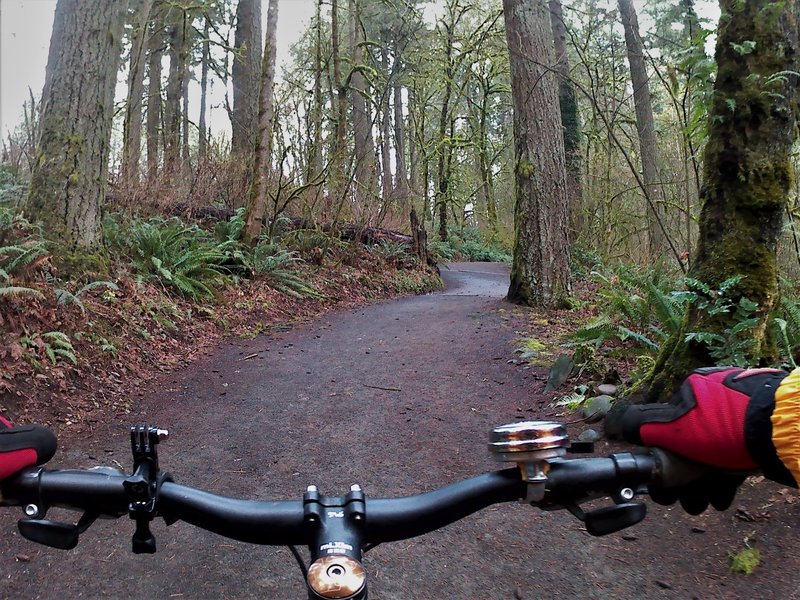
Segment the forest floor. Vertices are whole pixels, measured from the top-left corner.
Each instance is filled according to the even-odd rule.
[[[52,465],[81,468],[99,464],[130,465],[127,423],[148,421],[171,430],[171,438],[160,450],[162,465],[177,481],[227,495],[257,499],[298,499],[307,485],[314,482],[324,494],[339,494],[358,482],[369,497],[393,497],[421,492],[499,467],[486,454],[487,433],[494,426],[520,419],[567,418],[573,435],[586,426],[574,417],[562,417],[553,401],[565,392],[544,392],[549,369],[520,361],[514,351],[521,337],[538,339],[554,354],[560,333],[573,327],[574,313],[524,310],[506,303],[507,266],[463,262],[442,269],[446,291],[333,311],[285,329],[272,327],[251,340],[233,336],[184,356],[189,363],[121,388],[130,400],[126,412],[93,414],[90,425],[62,427],[60,449]],[[589,537],[581,523],[564,511],[541,512],[521,504],[498,505],[424,537],[378,547],[365,557],[372,598],[381,599],[678,598],[800,598],[800,559],[796,551],[800,524],[800,496],[761,479],[748,480],[730,510],[690,517],[677,507],[664,508],[648,502],[649,516],[637,526],[603,538]],[[36,546],[17,535],[4,534],[0,543],[0,598],[304,598],[303,581],[288,550],[280,548],[258,548],[205,533],[182,523],[153,525],[160,551],[153,556],[129,554],[129,519],[97,522],[69,553]],[[749,545],[761,551],[761,563],[751,576],[730,573],[729,556]],[[0,530],[10,532],[17,514],[1,511]],[[619,449],[602,440],[595,446],[598,455]],[[178,352],[192,346],[189,338]]]

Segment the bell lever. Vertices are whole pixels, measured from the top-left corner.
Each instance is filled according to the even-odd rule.
[[[158,491],[163,482],[173,480],[169,475],[160,471],[158,463],[157,445],[163,439],[167,439],[169,432],[154,425],[136,425],[131,427],[131,445],[134,463],[134,473],[123,481],[123,486],[129,499],[129,515],[136,523],[136,529],[132,537],[132,553],[155,553],[156,549],[155,539],[150,530],[150,523],[157,514]]]

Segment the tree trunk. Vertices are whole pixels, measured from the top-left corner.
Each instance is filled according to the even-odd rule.
[[[795,140],[800,98],[797,73],[800,69],[800,46],[798,42],[798,0],[791,0],[779,5],[766,0],[752,0],[744,4],[733,0],[721,0],[722,14],[716,48],[717,75],[714,86],[714,100],[709,117],[710,129],[704,156],[704,180],[701,191],[702,207],[697,251],[689,275],[716,290],[725,281],[737,275],[744,276],[728,295],[735,304],[745,298],[757,304],[755,326],[726,341],[723,351],[740,342],[749,365],[772,359],[766,331],[768,318],[778,299],[777,243],[781,232],[792,181],[791,150]],[[716,363],[711,347],[695,339],[686,342],[687,333],[726,334],[742,317],[734,311],[711,315],[693,305],[682,328],[662,349],[653,373],[649,397],[654,400],[667,397],[691,369]]]
[[[239,0],[237,7],[234,43],[234,56],[232,70],[233,98],[233,107],[231,123],[232,133],[231,145],[233,153],[242,156],[250,156],[256,144],[259,131],[258,118],[259,109],[260,69],[262,52],[261,13],[261,0]]]
[[[581,125],[575,88],[570,77],[570,69],[566,43],[567,32],[560,0],[549,0],[549,5],[554,38],[556,69],[559,73],[558,88],[559,102],[564,141],[567,175],[568,201],[568,211],[571,228],[571,239],[575,239],[576,235],[582,228],[583,200],[581,138]]]
[[[394,122],[395,156],[396,171],[395,176],[395,197],[402,212],[408,211],[409,189],[406,166],[405,145],[405,130],[402,97],[401,68],[401,59],[396,50],[394,58],[392,85],[393,96]]]
[[[447,229],[447,206],[449,182],[447,178],[446,167],[448,156],[451,151],[450,144],[445,139],[449,117],[449,106],[452,94],[453,80],[453,66],[452,53],[454,38],[454,25],[449,23],[446,27],[445,54],[445,88],[439,117],[438,143],[439,147],[437,165],[437,190],[435,203],[439,213],[439,239],[443,242],[447,241],[448,234]]]
[[[123,181],[131,183],[138,182],[141,148],[142,112],[142,101],[144,90],[145,52],[147,35],[147,28],[153,0],[137,0],[135,4],[135,9],[132,21],[133,29],[131,40],[128,81],[128,90],[125,114],[123,125],[123,144],[122,177]]]
[[[268,7],[268,19],[265,46],[263,55],[258,121],[259,127],[251,187],[249,192],[244,233],[244,241],[252,246],[257,244],[266,212],[267,198],[267,187],[271,170],[272,133],[274,112],[274,102],[273,95],[276,55],[276,38],[279,0],[270,0]]]
[[[354,72],[351,79],[352,86],[350,90],[352,109],[353,132],[354,136],[355,169],[354,194],[356,207],[365,208],[368,200],[376,196],[375,150],[371,124],[368,115],[364,96],[366,89],[367,82],[361,71],[364,66],[361,45],[363,38],[356,0],[350,0],[349,5],[350,31],[350,50]]]
[[[164,169],[170,175],[178,174],[181,158],[181,138],[180,134],[182,118],[181,103],[182,95],[186,73],[186,12],[178,6],[174,5],[170,8],[168,17],[169,27],[169,49],[170,63],[166,94],[166,102],[164,108]]]
[[[310,149],[309,168],[309,175],[307,179],[307,183],[316,179],[323,173],[322,122],[323,105],[322,82],[322,33],[321,10],[322,0],[318,0],[316,5],[315,28],[314,75],[312,122],[313,136],[313,144]]]
[[[331,196],[338,207],[344,200],[347,175],[346,156],[346,125],[347,87],[342,78],[339,27],[339,9],[338,0],[331,0],[331,28],[332,46],[333,80],[332,84],[335,88],[336,96],[336,106],[335,133],[333,157],[334,169],[331,180]]]
[[[548,69],[554,62],[553,38],[549,10],[544,0],[504,0],[503,5],[510,58],[512,97],[514,109],[515,169],[515,234],[511,280],[508,295],[509,301],[530,306],[563,307],[567,305],[570,293],[569,254],[565,156],[558,104],[556,77]]]
[[[642,176],[647,205],[646,209],[650,259],[655,261],[666,254],[669,250],[664,227],[664,203],[659,201],[663,196],[659,193],[658,150],[651,99],[642,41],[640,37],[637,16],[631,0],[618,0],[621,18],[623,23],[633,91],[637,128],[642,166]]]
[[[55,21],[61,29],[48,56],[54,63],[48,65],[49,78],[42,116],[42,133],[31,180],[27,209],[31,216],[42,221],[48,238],[65,242],[69,248],[94,247],[102,241],[101,212],[105,194],[115,85],[120,56],[122,28],[127,3],[102,0],[58,0]]]
[[[157,176],[159,164],[159,143],[161,130],[162,116],[161,75],[164,38],[164,6],[158,1],[154,6],[152,12],[152,23],[148,45],[148,93],[146,123],[147,176],[151,181]]]
[[[384,40],[381,49],[382,61],[387,80],[387,85],[381,98],[380,107],[381,141],[381,162],[382,184],[382,193],[384,201],[388,201],[392,196],[394,191],[394,184],[392,173],[390,155],[390,103],[391,71],[389,64],[387,45],[388,41]]]
[[[208,79],[210,56],[210,45],[209,41],[210,29],[210,16],[204,15],[204,36],[202,45],[201,74],[200,89],[201,87],[200,108],[198,123],[199,134],[198,149],[199,162],[203,162],[207,158],[208,142],[207,120],[206,116],[207,110],[207,101]]]

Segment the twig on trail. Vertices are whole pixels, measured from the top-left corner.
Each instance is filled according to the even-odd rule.
[[[565,421],[564,424],[567,425],[579,423],[586,421],[589,417],[584,416],[584,417],[569,421]]]
[[[403,391],[399,388],[393,387],[386,387],[376,386],[365,384],[361,384],[365,387],[387,391],[398,391],[396,392]]]
[[[259,356],[259,352],[257,352],[247,356],[242,359],[244,361],[249,360],[251,359]]]

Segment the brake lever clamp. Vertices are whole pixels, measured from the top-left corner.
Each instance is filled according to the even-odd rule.
[[[122,483],[129,500],[129,515],[136,523],[136,529],[132,537],[132,552],[138,554],[156,552],[156,543],[148,525],[158,514],[158,493],[161,486],[165,481],[173,481],[169,474],[160,471],[158,461],[157,446],[160,441],[168,439],[168,431],[153,425],[135,425],[130,428],[131,444],[135,471]]]
[[[565,456],[570,443],[566,428],[562,423],[551,421],[526,421],[495,427],[490,434],[489,449],[495,459],[502,462],[514,462],[520,469],[522,478],[527,484],[527,491],[523,502],[528,503],[536,503],[544,498],[549,467],[549,460]]]

